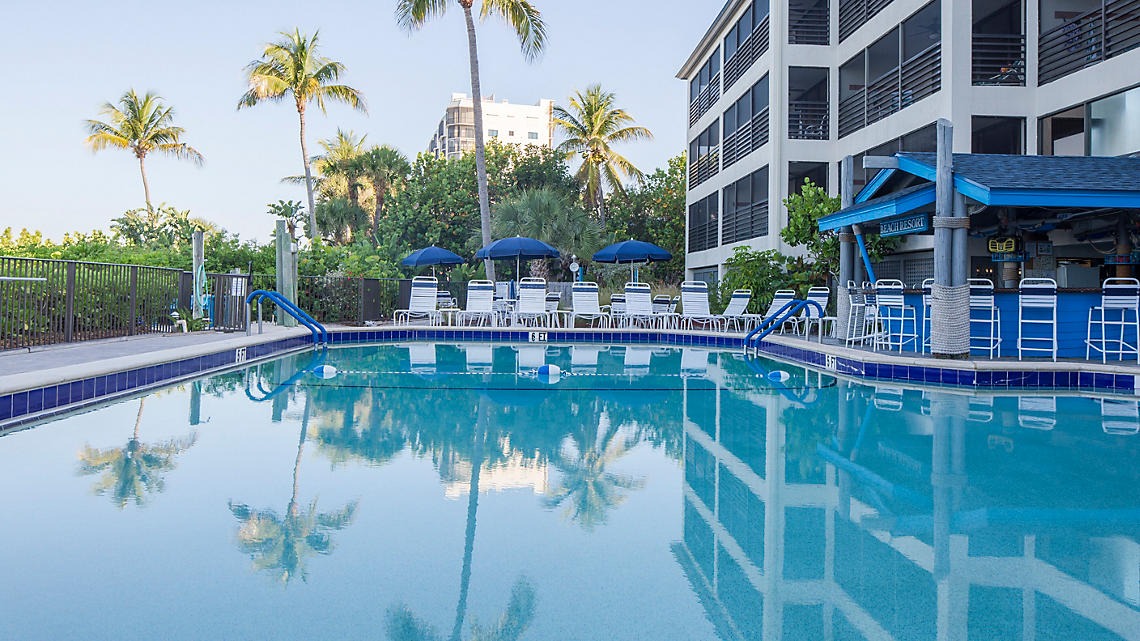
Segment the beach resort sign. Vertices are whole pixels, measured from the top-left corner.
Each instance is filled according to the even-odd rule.
[[[926,213],[921,213],[884,220],[880,224],[880,235],[884,237],[903,235],[924,232],[929,229],[929,217]]]

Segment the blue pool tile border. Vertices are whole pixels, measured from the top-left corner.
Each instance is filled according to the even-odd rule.
[[[220,351],[164,363],[70,381],[0,396],[0,422],[12,422],[46,412],[60,412],[97,401],[170,381],[237,365],[237,347]],[[245,347],[247,361],[301,348],[313,344],[310,336],[298,336]]]

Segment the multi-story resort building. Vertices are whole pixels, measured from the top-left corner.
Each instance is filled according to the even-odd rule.
[[[787,220],[783,200],[807,178],[837,194],[841,159],[853,155],[856,192],[878,171],[863,167],[863,156],[935,151],[935,121],[946,118],[954,125],[952,145],[955,153],[1122,156],[1140,153],[1140,3],[1126,0],[729,0],[677,75],[688,83],[689,169],[686,268],[688,277],[715,282],[738,245],[795,253],[778,236]],[[875,269],[878,276],[916,283],[934,273],[931,236],[914,234]],[[1057,249],[1056,259],[1096,266],[1096,250],[1074,235],[1049,237]],[[994,272],[984,251],[972,252],[971,269],[976,275]]]
[[[484,140],[494,139],[511,144],[551,147],[553,138],[553,122],[552,117],[553,99],[541,99],[534,105],[511,104],[505,99],[499,102],[492,95],[483,98]],[[474,108],[472,99],[463,93],[453,93],[450,101],[427,148],[428,153],[443,157],[455,157],[475,149]]]

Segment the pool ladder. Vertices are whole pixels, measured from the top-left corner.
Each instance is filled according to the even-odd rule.
[[[744,346],[745,353],[758,353],[761,342],[769,335],[789,321],[806,308],[813,307],[819,314],[822,319],[824,315],[824,310],[818,302],[810,300],[793,299],[784,304],[777,312],[771,315],[745,337]]]
[[[251,310],[251,304],[255,299],[257,303],[257,315],[258,333],[263,334],[262,301],[267,298],[307,328],[312,332],[314,345],[328,345],[328,331],[319,323],[284,296],[277,292],[259,289],[252,292],[246,297],[246,335],[252,335]]]

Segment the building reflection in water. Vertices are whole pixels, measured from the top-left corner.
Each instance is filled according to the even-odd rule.
[[[686,378],[684,394],[683,538],[672,549],[722,639],[1012,640],[1140,638],[1140,415],[1140,405],[1132,400],[1061,397],[972,396],[945,391],[862,386],[840,381],[835,388],[792,393],[757,393],[731,384],[732,356],[720,355],[703,378]]]

